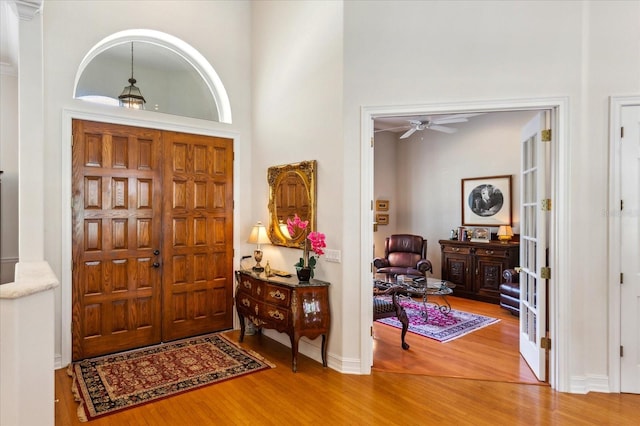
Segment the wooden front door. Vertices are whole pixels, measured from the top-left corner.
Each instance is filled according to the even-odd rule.
[[[72,307],[72,359],[76,360],[232,327],[232,164],[232,140],[101,123],[73,120],[73,154]]]

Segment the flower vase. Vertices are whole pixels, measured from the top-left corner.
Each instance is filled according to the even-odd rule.
[[[309,282],[309,281],[311,277],[311,268],[309,267],[300,267],[296,270],[298,278],[300,282]]]

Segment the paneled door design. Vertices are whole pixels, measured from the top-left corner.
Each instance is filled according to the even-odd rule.
[[[163,235],[165,251],[163,258],[163,290],[164,294],[163,323],[163,336],[166,341],[231,327],[233,315],[233,285],[232,274],[233,264],[232,219],[233,203],[232,182],[233,160],[232,145],[228,139],[164,132],[165,164],[164,181]]]
[[[520,279],[521,298],[520,307],[520,352],[539,380],[547,381],[546,359],[547,351],[541,341],[546,338],[547,320],[547,279],[542,271],[547,267],[546,258],[548,235],[547,218],[549,211],[544,205],[547,199],[548,190],[547,185],[548,179],[546,167],[550,142],[542,142],[542,132],[545,112],[540,112],[523,128],[521,138],[521,170],[520,239],[520,262],[521,266]]]
[[[232,327],[232,140],[190,135],[102,123],[73,120],[72,231],[72,359],[76,360],[153,344],[186,336],[225,329]]]

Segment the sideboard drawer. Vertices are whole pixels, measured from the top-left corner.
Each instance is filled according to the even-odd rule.
[[[470,254],[472,248],[468,247],[467,247],[445,246],[442,250],[444,253],[461,254]]]
[[[287,288],[283,288],[282,286],[277,286],[266,284],[265,289],[263,300],[267,303],[273,304],[286,307],[290,306],[291,294],[291,290]]]
[[[484,248],[478,248],[476,251],[476,255],[481,256],[507,257],[506,256],[508,255],[508,250],[504,249]]]

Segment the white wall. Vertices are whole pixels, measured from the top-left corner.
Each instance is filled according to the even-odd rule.
[[[0,233],[1,237],[0,244],[0,284],[14,281],[14,267],[18,260],[18,143],[18,81],[16,73],[11,67],[3,66],[0,70],[0,109],[2,113],[0,117],[0,169],[4,172],[0,178],[2,182],[2,191],[0,203],[1,213]]]
[[[519,2],[460,1],[454,2],[380,2],[345,2],[345,156],[358,156],[359,115],[361,106],[425,104],[569,96],[570,178],[571,190],[559,197],[569,197],[570,281],[556,284],[570,287],[570,309],[562,314],[570,316],[568,367],[573,386],[583,385],[583,389],[607,389],[608,365],[607,357],[608,325],[603,319],[607,318],[607,226],[605,216],[594,205],[607,206],[607,101],[609,95],[639,93],[640,59],[638,53],[640,3],[591,1]],[[344,211],[344,222],[358,222],[359,169],[345,169],[346,193]],[[346,280],[357,283],[358,277],[356,271],[344,275]],[[357,252],[354,246],[344,248],[347,253]],[[355,257],[345,257],[344,262],[356,261]],[[586,192],[595,197],[583,197]]]
[[[379,144],[381,135],[391,135],[386,132],[377,134],[375,147],[375,194],[389,193],[387,185],[394,183],[391,195],[394,200],[390,227],[380,227],[375,237],[377,255],[384,255],[383,237],[395,233],[412,233],[421,235],[428,240],[428,258],[433,264],[433,276],[441,277],[441,255],[438,240],[449,238],[451,229],[461,226],[461,179],[487,176],[512,175],[512,224],[515,233],[519,233],[520,159],[520,131],[535,113],[530,111],[513,112],[495,112],[471,118],[469,122],[451,125],[459,130],[452,134],[428,130],[414,133],[411,137],[401,140],[392,139],[389,144]],[[497,232],[497,227],[493,227],[492,232]]]
[[[397,226],[398,226],[397,213],[399,199],[398,196],[400,189],[397,184],[398,156],[398,135],[390,132],[380,132],[375,134],[374,151],[374,202],[378,200],[385,200],[389,201],[389,211],[378,211],[380,213],[389,215],[389,225],[378,225],[377,230],[374,234],[374,257],[384,257],[384,246],[385,238],[392,234],[398,233]],[[374,204],[374,218],[377,211]]]
[[[346,237],[357,241],[359,237],[354,231],[358,226],[345,227],[342,216],[343,200],[343,163],[342,140],[343,128],[342,93],[342,2],[302,2],[261,1],[252,3],[253,116],[252,177],[253,198],[252,203],[253,220],[267,221],[268,188],[266,178],[267,167],[307,160],[317,160],[317,229],[326,234],[327,249],[341,250],[344,257],[343,242]],[[321,256],[316,272],[317,278],[331,282],[330,292],[332,323],[328,348],[329,364],[335,366],[344,350],[344,329],[356,327],[348,317],[359,313],[344,305],[344,286],[357,286],[357,283],[346,283],[341,274],[343,264],[329,263]],[[291,271],[300,255],[300,250],[273,246],[264,246],[264,257],[274,268]],[[306,350],[303,343],[300,350],[319,360],[319,350]],[[358,168],[357,159],[349,159],[352,167]],[[321,342],[317,339],[310,344],[318,348]],[[279,336],[288,344],[288,339]]]

